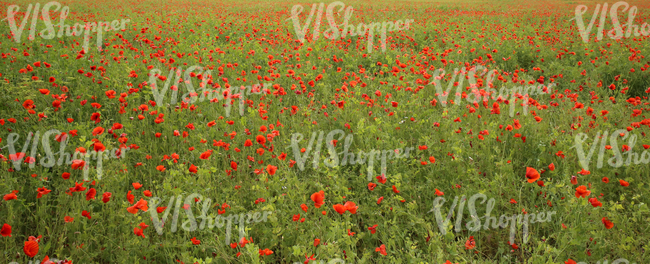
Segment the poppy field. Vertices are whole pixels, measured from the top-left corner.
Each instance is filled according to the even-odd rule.
[[[0,3],[0,152],[0,263],[555,263],[650,263],[649,186],[644,181],[650,177],[650,99],[650,60],[644,57],[650,50],[650,2],[550,1],[286,1],[126,0],[104,1],[18,1]]]

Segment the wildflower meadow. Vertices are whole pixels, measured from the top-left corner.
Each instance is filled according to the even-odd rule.
[[[650,2],[466,0],[346,1],[159,0],[69,1],[10,0],[0,4],[0,263],[427,263],[435,264],[464,263],[650,263],[650,184],[650,116],[650,58]]]

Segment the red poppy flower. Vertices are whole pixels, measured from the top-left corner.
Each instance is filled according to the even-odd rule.
[[[103,132],[106,130],[102,127],[97,127],[93,129],[92,134],[93,136],[97,136],[103,134]]]
[[[591,191],[588,191],[584,185],[582,185],[577,188],[576,187],[576,192],[575,194],[576,198],[581,198],[579,197],[585,198],[590,195]]]
[[[10,154],[9,157],[12,161],[20,161],[24,158],[26,153],[20,152],[19,152],[15,154]]]
[[[191,164],[189,168],[189,171],[192,173],[196,174],[198,170],[197,171],[197,167],[193,164]]]
[[[376,228],[379,226],[376,224],[370,227],[368,227],[368,230],[372,233],[370,234],[375,234],[376,232]]]
[[[22,106],[26,109],[30,109],[35,108],[33,100],[29,99],[28,99],[24,101]]]
[[[73,188],[69,188],[70,193],[78,192],[82,192],[82,191],[86,190],[86,187],[83,187],[83,182],[81,183],[75,182],[75,186]]]
[[[470,236],[470,238],[466,241],[465,245],[465,249],[467,250],[471,250],[471,249],[475,248],[475,241],[473,237],[474,236]]]
[[[123,128],[123,125],[119,123],[114,123],[112,127],[113,130],[119,130]]]
[[[139,210],[145,211],[145,213],[148,209],[148,205],[147,207],[148,202],[145,200],[144,200],[141,198],[136,204],[132,206],[127,208],[127,211],[133,214],[136,214],[138,211]]]
[[[84,210],[83,209],[82,214],[83,217],[88,217],[86,218],[91,219],[90,213],[88,211]]]
[[[51,190],[49,190],[45,187],[41,187],[37,189],[38,195],[37,193],[37,198],[41,198],[42,196],[47,194],[51,192]]]
[[[342,215],[344,212],[345,214],[346,209],[344,205],[339,204],[335,204],[334,206],[333,204],[333,207],[338,213]]]
[[[145,238],[144,233],[143,235],[143,230],[139,228],[134,228],[134,233],[136,236],[140,236],[144,238]]]
[[[85,165],[85,161],[81,160],[73,160],[71,166],[72,169],[74,170],[79,169],[83,169]]]
[[[86,200],[88,201],[92,199],[95,199],[96,193],[96,189],[92,188],[90,188],[86,194]]]
[[[32,258],[37,254],[39,250],[38,239],[33,237],[34,236],[30,236],[29,239],[29,241],[24,242],[24,247],[23,249],[25,254],[30,257]],[[41,237],[40,235],[39,238]]]
[[[528,181],[528,183],[532,183],[536,181],[540,178],[540,175],[538,171],[533,168],[529,167],[527,167],[526,170],[526,175],[525,175]]]
[[[67,136],[67,133],[66,132],[62,132],[61,134],[55,136],[55,140],[58,142],[62,142],[62,141],[66,140]]]
[[[314,241],[314,247],[317,247],[320,243],[320,239],[316,238]]]
[[[132,204],[134,203],[134,198],[135,198],[133,194],[130,193],[133,191],[129,190],[127,194],[127,199],[131,205]]]
[[[268,164],[266,170],[270,175],[274,175],[275,174],[277,170],[277,166],[273,166],[269,164],[269,166]]]
[[[515,244],[517,243],[510,244],[510,242],[508,242],[511,246],[513,249],[518,249],[519,247]]]
[[[602,220],[603,224],[605,225],[606,229],[610,229],[615,225],[610,221],[609,221],[607,217],[603,217]]]
[[[589,198],[588,201],[593,207],[602,207],[602,203],[601,202],[596,199],[598,198]]]
[[[318,208],[324,204],[324,191],[322,190],[318,192],[312,194],[310,198],[315,203],[315,207]]]
[[[356,214],[356,211],[358,208],[354,202],[349,201],[344,204],[345,209],[349,211],[352,214]]]
[[[383,244],[379,247],[377,247],[375,251],[378,252],[383,255],[386,256],[387,254],[385,247],[385,245]]]
[[[200,159],[206,160],[207,159],[211,156],[212,152],[212,150],[208,150],[204,152],[200,155]]]
[[[376,177],[380,183],[385,184],[387,180],[386,176],[382,174],[383,175],[376,176]]]
[[[621,186],[628,187],[629,185],[629,183],[623,180],[619,180]]]
[[[261,135],[257,135],[256,138],[256,142],[261,145],[264,145],[266,143],[266,139],[265,137]]]
[[[17,195],[16,194],[12,192],[12,193],[5,195],[4,195],[3,199],[6,201],[13,200],[17,199]]]
[[[578,181],[577,182],[577,177],[574,175],[572,175],[571,178],[571,180],[570,180],[573,185],[577,185]]]
[[[274,253],[274,252],[270,250],[267,247],[266,249],[260,250],[259,251],[259,255],[263,256],[266,255],[270,255]]]
[[[93,113],[91,116],[91,121],[95,121],[95,124],[99,123],[102,120],[100,119],[101,115],[100,113]]]
[[[4,237],[11,237],[12,229],[12,227],[8,224],[5,223],[0,231],[0,235],[2,235]]]
[[[112,195],[113,194],[109,192],[105,192],[102,197],[102,202],[106,203],[109,202]]]

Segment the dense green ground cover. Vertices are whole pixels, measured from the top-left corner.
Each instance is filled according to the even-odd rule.
[[[313,39],[313,21],[302,44],[290,18],[293,5],[304,6],[299,25],[304,25],[314,2],[115,1],[101,3],[90,1],[61,2],[70,12],[64,24],[129,19],[124,28],[103,32],[101,53],[96,47],[97,33],[89,40],[89,53],[83,53],[83,36],[29,37],[32,11],[18,43],[12,37],[9,20],[2,21],[0,46],[0,155],[0,225],[12,226],[0,239],[0,263],[56,258],[85,263],[292,263],[309,259],[360,263],[563,263],[570,260],[592,262],[625,258],[631,263],[648,263],[648,185],[650,150],[648,107],[648,37],[596,40],[597,22],[588,43],[583,42],[574,18],[579,3],[589,7],[583,19],[588,26],[597,2],[533,1],[465,2],[345,1],[354,8],[349,24],[414,20],[408,30],[388,32],[386,52],[375,35],[372,53],[367,49],[368,37],[359,35],[332,41],[321,36],[329,28],[324,11],[320,38]],[[123,149],[119,155],[84,160],[90,168],[84,173],[80,158],[47,166],[49,152],[58,162],[60,142],[67,142],[66,152]],[[504,228],[485,225],[487,213],[493,217],[534,214],[544,221]],[[380,176],[382,159],[376,157],[368,180],[369,157],[364,164],[341,164],[347,153],[385,151],[385,182]],[[438,197],[445,198],[440,218],[446,218],[455,197],[459,198],[447,226],[439,225],[433,205]],[[30,2],[0,3],[0,11],[19,4],[15,22],[19,28]],[[637,26],[649,18],[648,3],[629,3],[638,7]],[[55,128],[48,140],[26,141],[30,132],[44,134]],[[12,153],[9,146],[34,158],[33,166]],[[50,8],[55,31],[59,30],[60,12]],[[231,216],[258,213],[243,225]],[[164,214],[167,206],[168,218],[158,234],[155,224]],[[180,102],[192,88],[198,95],[193,102]],[[45,19],[40,17],[35,31],[47,34]],[[629,153],[638,153],[639,162],[626,164]],[[607,131],[606,143],[599,144],[593,140]],[[262,84],[258,92],[236,88]],[[628,13],[619,8],[619,20],[626,21]],[[547,92],[530,93],[532,84]],[[178,102],[172,105],[173,89],[177,89]],[[42,236],[37,243],[28,242],[30,236]],[[334,18],[339,25],[344,17],[343,11]],[[485,195],[470,207],[470,198]],[[605,30],[612,27],[611,17],[606,18]],[[247,243],[232,244],[240,241],[240,228]],[[178,214],[176,232],[171,219]],[[198,227],[189,232],[193,218]],[[402,157],[390,156],[398,148]],[[630,132],[622,139],[620,128]],[[476,230],[475,215],[482,227]],[[212,229],[209,218],[218,220]],[[334,138],[337,146],[326,145]]]

